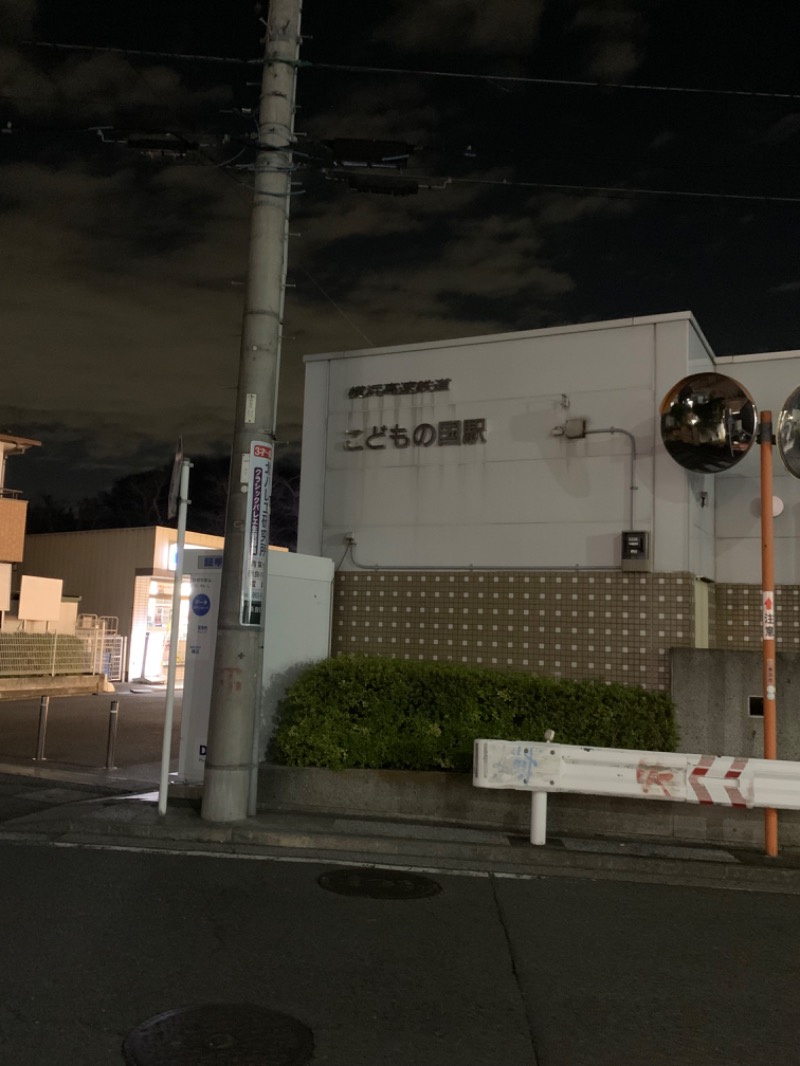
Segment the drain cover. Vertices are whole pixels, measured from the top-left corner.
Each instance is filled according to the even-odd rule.
[[[376,899],[415,899],[433,896],[441,891],[441,885],[432,879],[405,871],[368,868],[342,868],[323,874],[317,879],[322,888],[339,894]]]
[[[313,1051],[313,1035],[306,1026],[287,1015],[252,1005],[220,1004],[169,1011],[151,1018],[132,1031],[122,1045],[126,1066],[303,1066],[310,1061]]]

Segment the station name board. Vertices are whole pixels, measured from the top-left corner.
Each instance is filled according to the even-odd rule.
[[[411,430],[396,423],[394,426],[374,425],[368,429],[352,429],[345,431],[344,449],[349,451],[376,450],[386,449],[389,444],[394,448],[445,446],[473,445],[486,443],[486,420],[482,418],[440,421],[436,424],[425,422],[416,425]]]

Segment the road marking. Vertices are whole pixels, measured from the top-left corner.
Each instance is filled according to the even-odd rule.
[[[118,845],[60,841],[41,841],[27,839],[23,841],[6,841],[10,843],[27,843],[65,849],[77,849],[107,851],[130,852],[157,855],[188,856],[221,859],[321,865],[356,866],[367,868],[394,870],[401,869],[412,872],[458,876],[485,879],[495,875],[487,870],[456,869],[411,865],[399,861],[395,863],[381,863],[348,859],[339,859],[316,857],[261,855],[191,849],[155,848],[136,845]],[[522,879],[537,879],[544,875],[514,874],[503,875]]]

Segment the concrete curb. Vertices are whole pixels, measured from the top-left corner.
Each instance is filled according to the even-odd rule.
[[[588,841],[589,847],[574,850],[575,841],[553,839],[547,846],[535,848],[522,839],[491,832],[482,833],[453,827],[377,821],[370,825],[330,816],[272,815],[230,825],[204,823],[190,806],[171,810],[162,820],[153,805],[139,800],[105,800],[80,803],[21,818],[0,827],[0,841],[95,847],[143,848],[215,855],[361,865],[387,865],[487,876],[596,878],[691,887],[721,888],[800,895],[800,869],[793,858],[768,860],[755,853],[736,856],[723,850],[711,857],[710,849],[697,849],[698,858],[666,857],[677,850],[668,843],[654,842],[647,846],[649,854],[625,855],[626,842]]]

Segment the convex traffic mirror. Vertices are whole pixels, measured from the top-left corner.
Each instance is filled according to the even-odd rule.
[[[758,420],[758,413],[753,399],[744,387],[732,378],[717,373],[707,372],[689,376],[681,380],[667,393],[660,406],[660,419],[662,440],[671,457],[683,467],[695,472],[714,473],[729,469],[744,458],[754,442]],[[796,452],[796,462],[800,471],[800,445]],[[796,414],[800,418],[800,402]]]
[[[780,413],[777,426],[777,440],[779,453],[786,469],[796,478],[800,478],[800,387],[797,387],[786,400]]]

